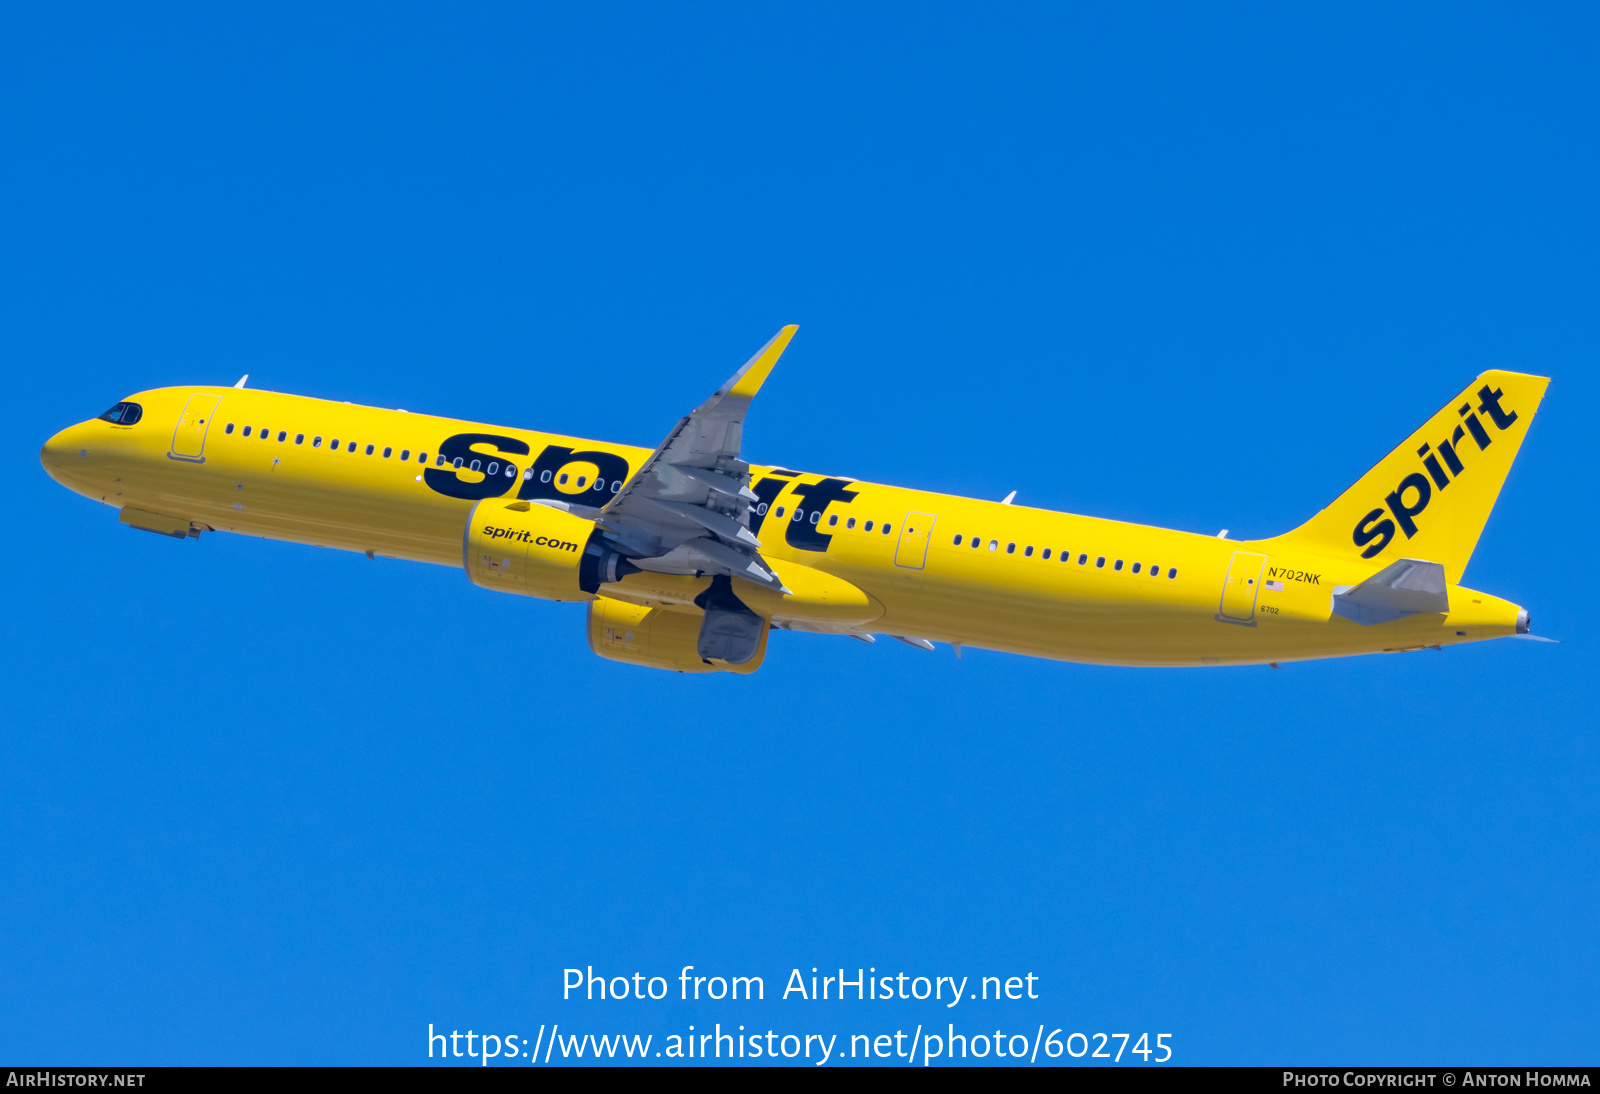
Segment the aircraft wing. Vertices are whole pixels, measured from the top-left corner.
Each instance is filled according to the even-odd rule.
[[[640,568],[665,573],[704,573],[735,576],[787,592],[760,554],[760,542],[749,530],[749,509],[760,500],[750,489],[749,465],[740,458],[743,422],[750,403],[798,328],[790,324],[779,332],[700,407],[684,417],[616,495],[600,511],[597,521]]]

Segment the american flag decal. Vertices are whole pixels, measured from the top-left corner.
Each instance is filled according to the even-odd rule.
[[[1285,587],[1283,581],[1267,580],[1264,587],[1268,591],[1283,592]]]

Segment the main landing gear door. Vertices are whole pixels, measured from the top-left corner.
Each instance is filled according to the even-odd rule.
[[[925,564],[927,550],[932,530],[936,521],[936,515],[908,511],[905,516],[895,556],[895,565],[906,568],[922,569]]]
[[[1239,551],[1234,553],[1228,569],[1223,588],[1220,611],[1216,618],[1221,621],[1254,626],[1253,618],[1257,596],[1261,582],[1261,575],[1267,555]]]
[[[221,397],[213,394],[197,393],[190,397],[176,425],[168,458],[196,462],[204,462],[203,450],[207,431],[216,410],[221,401]]]

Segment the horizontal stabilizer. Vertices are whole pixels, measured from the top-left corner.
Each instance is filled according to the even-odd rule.
[[[1332,598],[1332,612],[1361,625],[1381,624],[1410,615],[1429,612],[1447,613],[1449,609],[1446,574],[1442,564],[1411,559],[1400,559],[1356,586],[1335,586]]]

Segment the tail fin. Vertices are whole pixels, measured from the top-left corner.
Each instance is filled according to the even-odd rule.
[[[1401,557],[1441,562],[1451,583],[1459,582],[1550,380],[1546,378],[1504,371],[1487,371],[1333,502],[1300,527],[1279,538],[1282,543],[1340,557],[1361,558],[1378,567]]]

